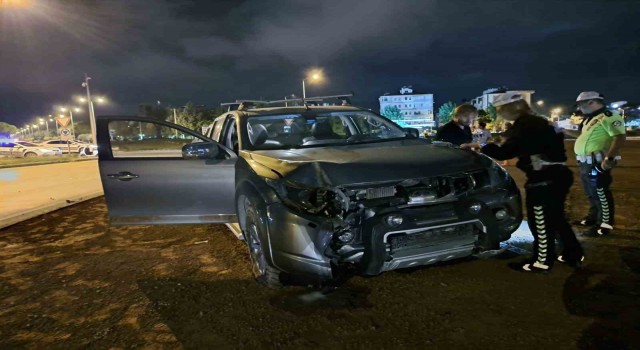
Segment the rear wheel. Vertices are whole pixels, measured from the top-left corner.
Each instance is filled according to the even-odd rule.
[[[280,272],[275,267],[271,266],[266,257],[265,247],[260,237],[265,235],[261,227],[259,214],[256,209],[249,199],[245,199],[246,223],[243,232],[249,251],[252,273],[257,282],[270,288],[278,288],[283,287],[280,278]]]
[[[24,157],[33,157],[37,156],[37,154],[33,152],[28,152],[24,154]]]

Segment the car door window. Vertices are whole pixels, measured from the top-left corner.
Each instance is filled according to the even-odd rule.
[[[212,128],[211,139],[218,142],[220,141],[220,136],[223,126],[224,122],[224,118],[220,118],[215,121],[213,126]]]
[[[201,142],[205,140],[175,128],[164,125],[151,122],[122,120],[109,121],[109,129],[113,138],[110,142],[113,158],[182,158],[182,149],[184,145],[196,142]]]
[[[221,141],[225,146],[231,149],[235,152],[238,153],[239,148],[238,135],[236,126],[235,119],[231,114],[226,120],[223,127],[224,131],[222,136]]]

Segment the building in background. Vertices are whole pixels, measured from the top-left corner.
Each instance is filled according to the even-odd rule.
[[[531,105],[531,98],[535,91],[533,90],[510,90],[505,87],[501,87],[499,88],[493,88],[485,90],[482,95],[475,98],[468,102],[473,105],[480,110],[486,110],[493,102],[497,97],[505,93],[510,92],[515,92],[520,93],[525,96],[525,100]]]
[[[399,112],[398,116],[390,118],[403,127],[408,127],[422,129],[431,129],[436,126],[434,116],[434,99],[433,94],[427,94],[415,93],[412,86],[403,86],[400,90],[400,94],[385,94],[379,97],[380,109],[380,113],[388,117],[385,113],[386,107],[395,107]]]

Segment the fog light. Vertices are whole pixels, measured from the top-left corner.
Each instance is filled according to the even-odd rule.
[[[508,214],[507,214],[506,210],[502,209],[499,210],[495,212],[495,216],[497,220],[502,220],[506,218]]]
[[[398,227],[398,226],[402,225],[404,219],[403,218],[401,215],[393,215],[393,214],[385,217],[385,222],[388,226],[393,227]]]
[[[470,213],[474,214],[478,214],[481,210],[482,209],[482,205],[478,203],[474,203],[476,204],[472,204],[469,208]]]

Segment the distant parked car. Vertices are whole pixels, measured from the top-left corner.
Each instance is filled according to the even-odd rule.
[[[60,149],[50,149],[44,148],[36,144],[24,141],[15,141],[13,142],[6,142],[0,143],[0,156],[17,157],[25,157],[46,156],[50,156],[62,154]]]
[[[73,153],[80,153],[88,144],[81,142],[73,140],[49,140],[40,144],[40,147],[51,149],[55,149],[59,148],[64,154]]]

